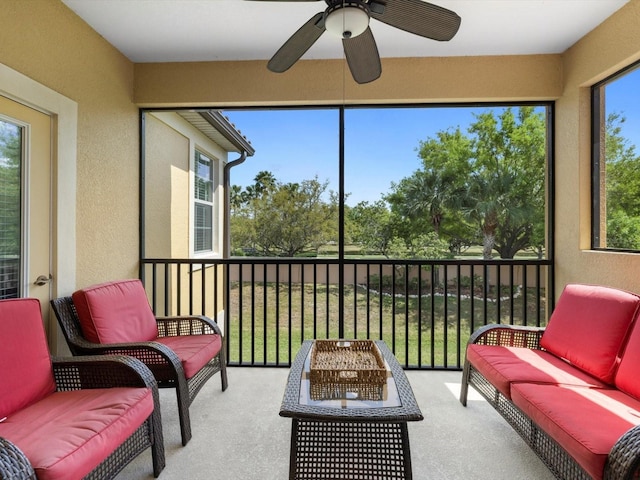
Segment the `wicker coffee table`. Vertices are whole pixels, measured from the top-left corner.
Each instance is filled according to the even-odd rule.
[[[381,398],[372,400],[354,398],[358,395],[328,400],[313,400],[310,391],[310,354],[314,341],[306,341],[302,345],[291,368],[279,416],[292,418],[290,465],[290,480],[312,479],[317,480],[333,480],[362,479],[373,480],[412,479],[412,474],[407,421],[421,421],[423,417],[404,371],[383,341],[374,342],[384,359],[388,373]]]

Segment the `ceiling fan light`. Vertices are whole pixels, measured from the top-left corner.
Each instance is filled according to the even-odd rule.
[[[356,37],[364,32],[368,28],[369,22],[369,16],[365,9],[358,4],[349,4],[343,7],[337,8],[329,12],[325,20],[325,27],[327,31],[340,38],[351,38]]]

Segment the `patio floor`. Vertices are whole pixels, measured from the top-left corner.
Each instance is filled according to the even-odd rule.
[[[174,390],[160,390],[167,464],[160,477],[161,480],[284,480],[288,478],[288,470],[291,420],[278,415],[288,373],[287,368],[229,368],[229,389],[221,393],[218,374],[204,386],[191,407],[193,438],[185,448],[181,446]],[[409,423],[409,429],[414,479],[532,480],[550,480],[555,478],[524,442],[498,414],[475,391],[471,392],[467,409],[458,402],[460,372],[438,371],[408,371],[407,374],[425,419],[421,422]],[[118,480],[140,480],[153,479],[150,452],[145,452],[117,476]]]

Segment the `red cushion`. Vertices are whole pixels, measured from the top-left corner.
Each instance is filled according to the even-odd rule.
[[[207,363],[219,353],[222,346],[222,339],[220,335],[210,334],[205,335],[190,335],[159,337],[156,341],[164,344],[173,350],[181,361],[187,379],[192,378]]]
[[[152,341],[158,336],[157,324],[141,281],[134,279],[104,283],[73,292],[72,298],[77,311],[84,337],[91,342],[104,344],[111,343]]]
[[[0,436],[9,439],[23,451],[33,466],[39,480],[81,480],[98,465],[138,428],[152,412],[154,407],[151,390],[144,388],[110,388],[57,392],[37,403],[10,416],[0,424]]]
[[[39,301],[35,299],[12,299],[0,301],[0,392],[0,418],[11,415],[16,411],[49,395],[55,390],[55,383],[53,375],[50,356],[44,330]]]
[[[607,457],[613,446],[623,433],[640,423],[640,402],[615,389],[594,389],[582,387],[533,384],[512,384],[512,401],[544,431],[564,448],[595,479],[601,479]]]
[[[571,284],[566,286],[557,303],[541,341],[541,346],[550,352],[567,360],[579,368],[597,377],[604,382],[612,384],[617,366],[618,356],[625,338],[636,315],[640,301],[637,295],[608,287]]]
[[[615,383],[616,387],[640,400],[640,322],[637,320],[630,335],[617,371],[615,379]]]
[[[606,388],[605,384],[572,366],[555,356],[547,352],[525,348],[479,345],[472,344],[468,346],[467,357],[470,363],[478,371],[507,398],[511,398],[510,385],[514,382],[528,382],[590,386],[597,388]]]

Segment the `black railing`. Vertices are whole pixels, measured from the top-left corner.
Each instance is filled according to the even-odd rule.
[[[141,273],[156,315],[203,314],[214,318],[224,325],[229,365],[290,366],[301,343],[306,339],[321,338],[381,339],[385,341],[405,368],[436,369],[461,369],[467,338],[478,327],[490,323],[544,326],[552,307],[551,262],[547,260],[401,260],[370,260],[235,258],[226,260],[189,260],[145,259]]]

